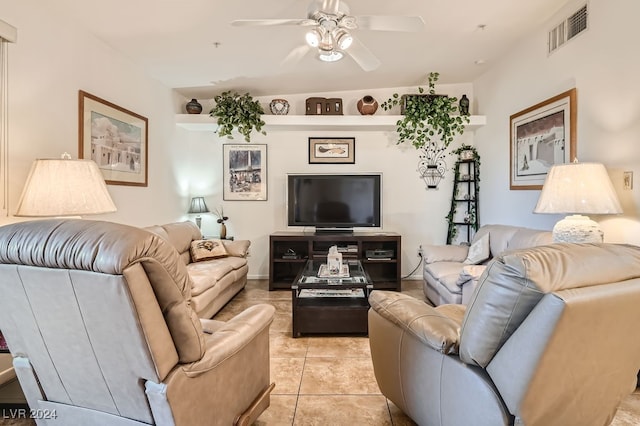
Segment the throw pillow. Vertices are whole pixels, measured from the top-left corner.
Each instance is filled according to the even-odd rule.
[[[204,240],[195,240],[191,242],[190,250],[193,263],[194,262],[208,260],[227,256],[228,254],[226,249],[221,240],[217,239],[208,239]]]
[[[248,254],[248,250],[251,242],[248,240],[238,240],[234,241],[222,240],[228,255],[238,257],[246,257]]]
[[[467,257],[463,263],[468,264],[479,264],[488,259],[490,255],[489,238],[489,234],[487,233],[479,239],[472,244],[469,249]]]

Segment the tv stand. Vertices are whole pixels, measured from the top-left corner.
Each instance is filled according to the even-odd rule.
[[[325,260],[330,246],[336,245],[344,260],[350,259],[359,260],[372,281],[374,289],[401,290],[401,237],[398,233],[382,232],[360,232],[336,233],[334,229],[329,233],[299,232],[276,232],[270,235],[269,272],[269,290],[290,289],[296,277],[309,259]],[[384,256],[378,254],[384,252]]]

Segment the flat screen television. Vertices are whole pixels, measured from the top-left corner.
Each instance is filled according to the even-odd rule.
[[[287,179],[287,210],[289,226],[314,226],[317,232],[350,232],[355,227],[381,227],[381,173],[371,174],[288,174]]]

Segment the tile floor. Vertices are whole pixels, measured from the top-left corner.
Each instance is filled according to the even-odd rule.
[[[225,321],[255,303],[269,303],[276,307],[276,314],[270,330],[271,338],[271,380],[277,383],[271,397],[271,405],[256,422],[256,426],[269,425],[414,425],[416,424],[382,395],[376,383],[371,362],[368,337],[303,337],[295,339],[291,337],[291,291],[268,291],[268,282],[264,280],[249,280],[245,290],[239,293],[215,318]],[[636,392],[624,401],[611,425],[616,426],[640,425],[640,390]],[[402,292],[423,300],[421,281],[407,280],[402,282]]]

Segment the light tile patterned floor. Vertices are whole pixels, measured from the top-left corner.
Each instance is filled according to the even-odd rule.
[[[257,303],[269,303],[276,307],[276,315],[270,330],[271,338],[271,376],[276,385],[271,398],[271,405],[256,422],[256,426],[289,425],[392,425],[396,426],[415,425],[415,423],[383,396],[377,386],[373,372],[368,341],[367,337],[303,337],[295,339],[291,337],[291,291],[268,291],[268,282],[264,280],[249,280],[246,288],[239,294],[217,315],[216,319],[227,320],[247,307]],[[636,392],[624,401],[611,426],[630,426],[640,424],[640,391]],[[423,300],[422,281],[406,280],[402,285],[403,292]]]

